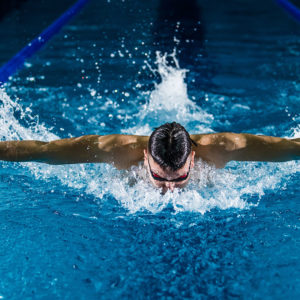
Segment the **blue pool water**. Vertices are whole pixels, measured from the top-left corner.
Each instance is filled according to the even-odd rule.
[[[231,162],[223,170],[216,170],[200,161],[193,172],[193,179],[185,190],[162,195],[149,184],[142,166],[120,172],[108,165],[96,164],[56,166],[34,163],[16,163],[0,162],[0,299],[36,298],[41,299],[122,299],[126,298],[149,299],[221,299],[297,299],[300,295],[300,252],[299,161],[281,163]],[[0,92],[0,140],[23,139],[50,140],[87,134],[102,134],[119,133],[148,134],[158,125],[173,120],[181,123],[192,133],[232,131],[300,138],[299,92],[300,88],[300,27],[272,1],[185,1],[185,9],[174,1],[92,0],[88,6],[20,70]],[[19,11],[11,13],[0,24],[1,45],[0,60],[2,64],[61,14],[73,1],[62,0],[49,3],[28,0]],[[47,15],[34,13],[43,8]]]

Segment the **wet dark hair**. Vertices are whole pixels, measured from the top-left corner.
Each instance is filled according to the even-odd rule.
[[[170,123],[166,123],[155,129],[152,133],[149,139],[148,150],[155,162],[159,164],[162,168],[166,169],[170,169],[173,171],[180,169],[185,163],[192,149],[192,144],[197,146],[195,142],[191,139],[189,134],[183,126],[175,122]]]

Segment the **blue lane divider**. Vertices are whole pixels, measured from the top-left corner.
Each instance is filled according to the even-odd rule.
[[[79,0],[64,13],[38,36],[38,37],[33,40],[4,65],[0,69],[0,86],[7,82],[10,76],[11,76],[20,68],[24,65],[25,60],[32,56],[34,54],[45,44],[74,16],[91,0]]]
[[[296,7],[295,5],[291,3],[287,0],[277,0],[277,3],[282,7],[292,16],[298,21],[300,22],[300,8]]]

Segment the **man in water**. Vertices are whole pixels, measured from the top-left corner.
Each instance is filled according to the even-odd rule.
[[[224,167],[228,161],[264,161],[277,162],[300,159],[300,139],[289,139],[260,135],[229,133],[196,134],[190,136],[183,126],[174,122],[165,124],[154,130],[150,137],[146,136],[126,135],[115,134],[102,136],[96,135],[88,135],[75,138],[62,139],[49,142],[33,141],[0,141],[0,160],[11,161],[33,161],[51,164],[96,163],[112,163],[117,169],[127,169],[143,160],[151,182],[157,187],[165,191],[169,189],[172,191],[176,188],[183,188],[190,179],[190,171],[194,166],[194,160],[200,159],[219,168]]]

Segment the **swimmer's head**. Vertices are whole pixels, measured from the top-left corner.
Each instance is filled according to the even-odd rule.
[[[194,166],[194,151],[192,151],[192,146],[193,142],[189,134],[184,127],[174,121],[173,123],[167,123],[154,130],[149,139],[148,148],[144,153],[145,161],[145,165],[148,170],[151,181],[155,186],[173,190],[176,187],[184,187],[187,183],[190,177],[190,171]]]

